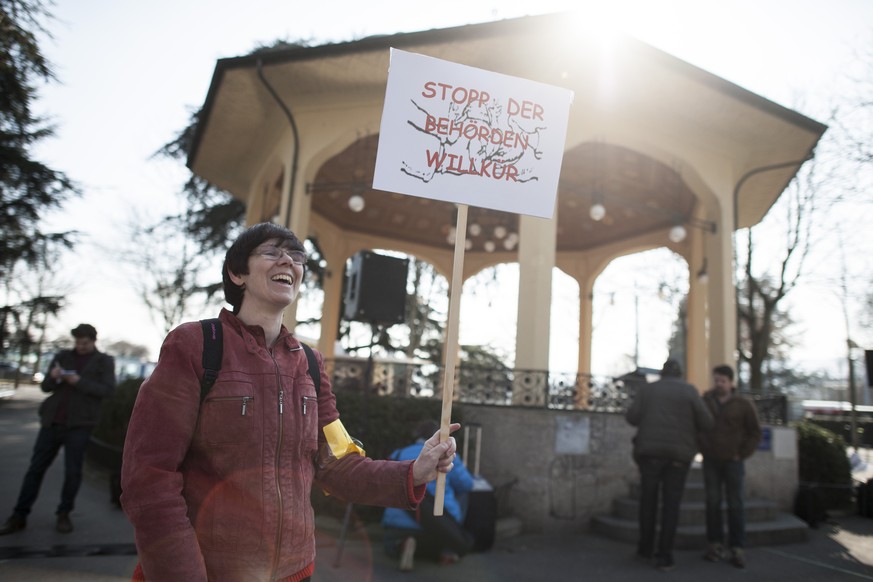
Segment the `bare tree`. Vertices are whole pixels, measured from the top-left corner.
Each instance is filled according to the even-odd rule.
[[[749,391],[763,393],[766,367],[777,345],[774,339],[778,330],[776,323],[784,300],[803,278],[806,261],[813,243],[814,228],[818,202],[822,195],[823,185],[817,175],[815,162],[809,162],[792,182],[775,206],[776,214],[772,219],[784,242],[780,246],[774,242],[777,237],[771,236],[765,246],[757,247],[757,226],[746,230],[745,257],[740,259],[741,278],[738,282],[737,304],[740,327],[740,364],[747,367]],[[756,259],[769,265],[762,270],[757,268]]]
[[[209,267],[215,263],[215,255],[204,251],[191,238],[185,226],[178,223],[178,218],[166,217],[151,225],[143,226],[133,223],[131,227],[131,243],[135,248],[135,252],[128,253],[133,267],[132,277],[134,287],[145,304],[163,327],[165,334],[188,316],[200,313],[213,299],[220,286],[215,275],[206,283],[200,282],[205,273],[213,271]]]
[[[15,265],[10,277],[4,280],[2,290],[4,307],[0,310],[3,342],[2,351],[8,350],[16,355],[20,371],[34,358],[34,372],[41,369],[41,356],[45,342],[46,330],[52,318],[57,316],[63,308],[66,297],[73,287],[59,276],[56,269],[61,252],[66,247],[65,243],[43,239],[34,245],[34,258],[29,265],[19,262]],[[16,377],[16,386],[20,379]]]
[[[849,71],[847,75],[849,83],[846,90],[841,92],[841,102],[834,115],[834,125],[839,137],[842,152],[846,160],[855,164],[866,173],[866,184],[858,185],[870,187],[871,170],[873,166],[873,77],[870,73],[870,69],[873,64],[873,49],[868,41],[866,51],[858,51],[853,63],[855,69]],[[867,203],[871,202],[869,192],[859,189],[855,192],[862,195]]]
[[[109,343],[106,347],[106,351],[112,355],[144,360],[149,356],[149,351],[146,346],[129,342],[124,340],[121,340]]]
[[[421,350],[424,343],[433,338],[441,338],[444,332],[446,315],[444,311],[435,308],[434,303],[438,300],[446,297],[448,290],[447,282],[444,278],[439,276],[433,266],[426,262],[412,258],[410,262],[412,273],[413,292],[408,296],[406,306],[406,322],[409,328],[409,339],[404,348],[407,357],[414,358],[418,355],[422,355]]]

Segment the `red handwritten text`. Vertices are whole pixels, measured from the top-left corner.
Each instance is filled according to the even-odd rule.
[[[515,165],[505,164],[490,160],[481,160],[477,168],[473,159],[459,155],[432,151],[428,149],[426,153],[428,166],[433,168],[461,174],[476,175],[496,179],[494,180],[518,181],[518,170]]]
[[[464,87],[455,87],[446,83],[426,82],[421,95],[426,98],[431,99],[437,97],[443,101],[450,99],[455,103],[459,105],[471,105],[476,102],[481,108],[490,100],[490,96],[486,91],[482,91],[475,89],[468,89]]]
[[[541,105],[531,101],[523,100],[519,102],[512,98],[509,98],[507,110],[507,114],[510,116],[519,116],[526,119],[536,119],[543,120],[543,115],[544,109]]]
[[[474,123],[465,123],[442,117],[437,118],[428,114],[424,128],[426,132],[449,136],[456,135],[470,140],[478,138],[495,145],[501,144],[507,147],[520,147],[525,150],[529,145],[529,136],[509,130],[504,130]]]

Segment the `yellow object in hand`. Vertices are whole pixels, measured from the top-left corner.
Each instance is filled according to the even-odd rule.
[[[361,443],[350,436],[339,419],[336,420],[325,426],[323,430],[332,455],[337,459],[341,459],[349,453],[354,453],[363,456],[367,456]]]

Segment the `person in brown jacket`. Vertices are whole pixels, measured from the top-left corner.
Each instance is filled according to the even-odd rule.
[[[728,504],[728,541],[730,549],[730,563],[739,568],[744,568],[746,564],[744,553],[745,533],[744,500],[744,461],[754,453],[761,439],[761,429],[755,408],[751,401],[741,396],[733,385],[734,372],[730,366],[720,365],[713,369],[713,387],[704,394],[703,400],[715,420],[714,428],[700,434],[700,446],[703,457],[703,468],[706,496],[706,526],[708,549],[704,557],[709,561],[716,562],[729,556],[725,551],[722,512],[723,490]]]

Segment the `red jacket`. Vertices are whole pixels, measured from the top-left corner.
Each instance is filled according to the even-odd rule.
[[[320,353],[321,388],[318,398],[300,344],[284,327],[272,348],[268,350],[261,327],[248,327],[227,310],[221,312],[225,340],[221,373],[202,405],[199,401],[203,337],[199,322],[183,324],[166,336],[156,369],[140,389],[125,442],[122,475],[122,505],[134,527],[138,552],[147,581],[247,581],[303,578],[311,572],[315,557],[314,516],[309,497],[313,482],[337,498],[357,503],[414,508],[423,496],[424,486],[412,488],[411,462],[375,461],[352,454],[325,463],[326,442],[321,428],[339,417]]]

